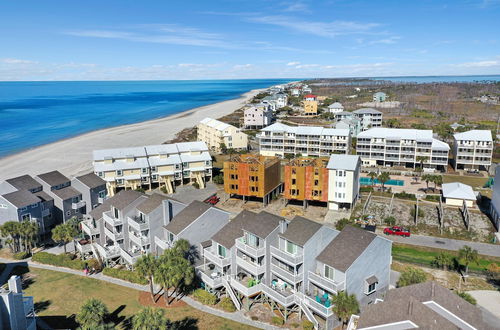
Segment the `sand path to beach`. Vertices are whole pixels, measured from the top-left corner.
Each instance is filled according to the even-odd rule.
[[[99,130],[31,149],[12,155],[0,158],[0,182],[6,179],[26,174],[35,175],[54,170],[58,170],[70,178],[79,175],[92,171],[92,151],[98,149],[141,146],[155,144],[160,144],[165,141],[174,138],[175,134],[183,129],[194,126],[205,117],[218,118],[231,113],[240,108],[249,100],[263,89],[246,92],[239,98],[197,108],[166,117],[149,121]]]

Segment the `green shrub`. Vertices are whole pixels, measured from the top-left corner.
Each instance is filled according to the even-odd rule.
[[[427,279],[426,273],[421,269],[419,268],[409,267],[404,271],[402,272],[397,284],[398,287],[402,287],[414,284],[425,282]]]
[[[407,193],[403,191],[404,192],[399,193],[395,193],[394,196],[395,198],[404,199],[412,200],[416,201],[417,199],[415,195],[416,194]]]
[[[335,224],[335,228],[340,231],[348,224],[352,223],[351,222],[349,219],[345,218],[344,218],[340,220]]]
[[[314,325],[313,322],[312,322],[308,320],[303,320],[302,324],[302,328],[305,330],[312,330],[314,329]]]
[[[219,174],[215,176],[212,179],[213,183],[218,184],[223,184],[224,182],[224,176],[221,174]]]
[[[140,276],[137,272],[128,270],[127,269],[109,268],[104,268],[102,272],[105,275],[119,279],[138,284],[142,284],[143,285],[148,284],[148,281],[144,278]]]
[[[205,305],[215,305],[217,300],[216,296],[203,289],[196,289],[193,294],[193,298]]]
[[[367,186],[364,186],[360,187],[360,192],[373,192],[374,188],[373,190],[373,187]]]
[[[256,321],[260,320],[259,319],[258,316],[251,316],[251,320]]]
[[[200,187],[199,183],[195,182],[192,184],[194,188],[199,189]]]
[[[77,270],[83,270],[85,262],[79,259],[75,259],[71,256],[67,254],[63,254],[55,255],[50,253],[44,252],[38,252],[33,255],[32,261],[45,264],[56,266],[69,268]]]
[[[418,211],[418,217],[420,218],[424,216],[425,215],[423,210],[419,206]],[[415,208],[412,207],[410,211],[410,214],[413,219],[415,216],[415,212],[416,214]]]
[[[441,196],[437,195],[427,195],[424,199],[428,201],[435,202],[439,202]]]
[[[274,325],[280,326],[284,324],[284,319],[278,316],[273,316],[271,320],[271,323]]]
[[[469,294],[470,293],[464,292],[455,291],[456,294],[465,300],[473,305],[476,305],[477,303],[476,299]]]
[[[384,219],[384,223],[389,226],[394,226],[396,223],[396,219],[394,217],[390,216]]]
[[[24,251],[16,253],[13,256],[13,258],[17,260],[21,260],[25,259],[29,257],[29,253]]]
[[[220,301],[218,305],[225,311],[228,312],[232,312],[236,311],[236,308],[233,303],[230,297],[223,297]]]

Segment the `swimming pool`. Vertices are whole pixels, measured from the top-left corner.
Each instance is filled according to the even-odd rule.
[[[385,185],[401,186],[404,186],[404,181],[402,180],[390,180],[385,183]],[[360,184],[363,185],[372,185],[372,181],[371,178],[367,177],[361,177],[360,180]],[[380,184],[380,183],[376,178],[374,181],[375,184]]]

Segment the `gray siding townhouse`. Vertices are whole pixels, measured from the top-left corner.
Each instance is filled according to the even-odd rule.
[[[85,201],[82,200],[82,194],[77,190],[71,186],[71,181],[64,175],[57,171],[53,171],[37,175],[35,179],[42,185],[45,192],[54,199],[54,215],[57,221],[61,222],[65,222],[73,217],[81,218],[85,212]]]
[[[8,289],[0,288],[0,329],[9,330],[36,330],[36,317],[34,309],[33,297],[24,295],[22,290],[21,277],[13,275],[8,281]]]
[[[84,175],[73,178],[70,185],[83,194],[82,195],[82,200],[85,201],[86,207],[86,213],[90,212],[93,209],[102,204],[107,197],[106,182],[100,177],[93,173],[89,173]]]
[[[295,217],[289,224],[285,219],[263,212],[257,214],[244,210],[213,236],[210,242],[203,246],[203,264],[197,267],[197,274],[201,279],[205,289],[218,295],[226,294],[231,298],[238,309],[244,308],[249,309],[256,303],[265,303],[278,312],[286,319],[292,312],[302,312],[317,327],[330,329],[339,325],[338,318],[332,311],[331,298],[339,292],[346,291],[355,294],[362,307],[372,303],[388,289],[391,259],[391,241],[361,229],[348,226],[340,232],[302,217]]]
[[[372,329],[382,330],[407,329],[438,329],[447,330],[466,329],[470,330],[481,329],[494,329],[499,324],[486,324],[481,310],[460,297],[456,294],[433,281],[429,281],[388,291],[383,301],[379,301],[366,307],[359,315],[353,315],[350,320],[347,329],[351,330]]]
[[[383,113],[379,111],[372,108],[362,108],[357,110],[353,111],[354,116],[361,121],[361,131],[365,131],[371,128],[378,127],[382,127],[382,121]]]
[[[28,175],[18,177],[9,179],[0,184],[0,224],[10,221],[33,221],[38,223],[42,235],[48,233],[55,225],[55,219],[53,216],[54,203],[53,198],[43,191],[41,184]]]

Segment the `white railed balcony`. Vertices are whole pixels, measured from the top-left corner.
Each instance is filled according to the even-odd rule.
[[[316,312],[322,316],[326,318],[333,315],[334,314],[332,311],[332,306],[328,307],[316,301],[315,298],[305,295],[304,304],[308,307]]]
[[[245,243],[243,236],[242,238],[240,238],[236,239],[236,244],[235,244],[237,248],[249,255],[256,258],[264,255],[266,251],[265,250],[265,246],[258,247],[254,247],[249,245]]]
[[[119,219],[115,219],[111,214],[111,211],[107,211],[102,214],[104,221],[111,225],[112,226],[121,225],[122,223],[123,222]]]
[[[303,253],[301,252],[296,253],[298,254],[291,254],[285,251],[281,250],[277,247],[273,246],[271,246],[270,250],[271,254],[285,262],[291,265],[295,265],[299,264],[303,262]]]
[[[219,275],[213,277],[204,272],[204,271],[200,268],[204,266],[200,266],[197,270],[198,275],[204,283],[210,287],[215,289],[216,288],[223,286],[222,280],[223,276]]]
[[[262,285],[262,289],[265,294],[272,299],[283,306],[284,306],[286,307],[298,302],[294,294],[288,291],[278,291],[281,289],[274,289],[264,284],[260,284]]]
[[[110,239],[114,241],[116,241],[123,238],[123,232],[117,232],[113,230],[114,231],[112,231],[105,226],[104,229],[105,235]]]
[[[250,273],[256,276],[265,272],[266,270],[265,264],[259,265],[253,262],[243,259],[243,257],[237,255],[236,260],[237,265],[244,269]]]
[[[121,249],[118,245],[114,245],[107,247],[101,245],[97,243],[94,243],[94,245],[97,249],[98,253],[100,254],[102,258],[106,259],[113,258],[120,256],[121,250]]]
[[[78,240],[75,240],[75,245],[77,249],[80,253],[81,254],[85,254],[91,252],[92,250],[91,242],[87,242],[83,244]]]
[[[80,201],[75,203],[74,201],[72,204],[72,209],[77,210],[75,209],[79,209],[85,206],[86,204],[86,202],[82,200]]]
[[[336,293],[345,289],[345,281],[341,282],[335,282],[322,276],[311,271],[308,272],[308,277],[310,281],[323,288],[330,292],[333,291]]]
[[[130,231],[129,234],[129,238],[135,243],[140,246],[142,246],[150,243],[149,238],[144,236],[135,234],[134,232]]]
[[[231,263],[231,261],[230,257],[221,257],[218,255],[214,253],[208,248],[207,248],[203,250],[203,255],[206,259],[220,268],[223,268],[227,266]]]
[[[476,145],[475,147],[479,149],[491,149],[494,147],[491,145]]]
[[[82,231],[86,233],[86,234],[90,236],[94,235],[99,234],[99,229],[95,226],[93,224],[93,220],[85,220],[80,223],[81,225]]]
[[[245,286],[244,284],[239,281],[234,277],[230,277],[230,281],[229,282],[232,287],[244,295],[248,297],[248,296],[252,296],[262,291],[262,284],[260,283],[250,287]]]
[[[141,231],[148,229],[149,227],[148,223],[145,221],[141,220],[141,218],[136,216],[130,216],[132,217],[127,217],[128,222],[129,226],[130,226],[136,230]]]
[[[282,278],[288,282],[292,283],[296,283],[302,281],[303,277],[303,272],[298,273],[294,273],[290,272],[289,271],[279,267],[280,266],[271,263],[271,271],[281,278]]]
[[[120,248],[120,254],[121,256],[128,264],[133,265],[141,255],[140,251],[136,252],[126,251],[124,249]]]
[[[156,245],[162,249],[163,250],[169,249],[171,246],[172,245],[168,242],[156,236],[155,236],[154,240]]]

